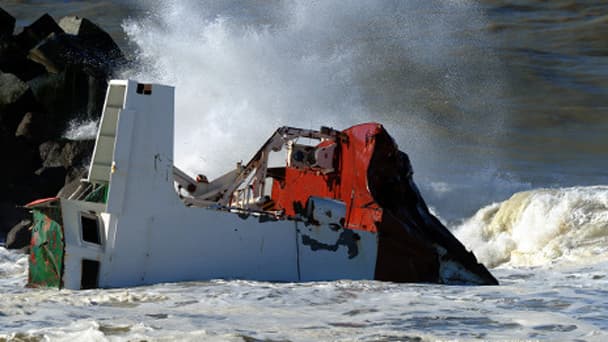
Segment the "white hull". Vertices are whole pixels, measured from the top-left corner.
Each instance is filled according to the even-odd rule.
[[[175,191],[172,169],[173,141],[173,109],[173,88],[155,85],[151,95],[136,95],[136,82],[112,81],[111,88],[127,90],[122,97],[107,100],[101,126],[108,125],[106,116],[113,102],[125,101],[117,113],[115,143],[111,168],[101,169],[101,146],[98,142],[89,180],[110,181],[107,205],[76,200],[61,199],[65,245],[63,284],[64,288],[81,289],[83,281],[83,260],[99,261],[97,287],[121,287],[175,281],[232,278],[289,282],[340,279],[371,279],[374,275],[376,255],[376,233],[359,232],[361,239],[354,242],[358,253],[352,258],[347,245],[337,245],[336,251],[314,247],[336,244],[344,230],[334,231],[326,225],[306,227],[303,222],[288,220],[269,220],[264,214],[250,213],[246,214],[205,208],[187,207]],[[96,217],[101,238],[98,244],[84,241],[81,216],[83,212]],[[98,141],[104,140],[102,127]],[[317,242],[312,247],[310,241]]]
[[[428,211],[412,180],[410,163],[379,123],[362,124],[341,132],[325,127],[318,131],[284,127],[275,133],[247,165],[238,164],[236,169],[209,183],[203,175],[193,179],[173,165],[174,89],[169,86],[141,84],[131,81],[110,81],[88,177],[70,197],[32,202],[35,219],[28,283],[33,286],[57,286],[71,289],[121,287],[167,282],[221,278],[290,282],[347,279],[365,279],[490,284],[497,282]],[[288,151],[286,166],[268,167],[269,154],[281,151],[286,146]],[[298,137],[316,139],[321,142],[315,146],[296,144]]]

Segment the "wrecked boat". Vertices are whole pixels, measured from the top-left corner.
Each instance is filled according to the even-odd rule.
[[[165,282],[203,280],[216,278],[292,282],[346,279],[372,279],[385,281],[491,285],[499,283],[429,210],[413,181],[411,165],[407,155],[401,151],[382,125],[375,123],[360,124],[341,131],[326,127],[316,130],[282,127],[271,136],[248,163],[238,163],[234,169],[210,182],[204,175],[191,176],[173,165],[174,89],[168,86],[113,79],[109,85],[87,178],[70,195],[34,201],[26,206],[32,210],[33,219],[28,285],[34,287],[53,287],[73,289],[124,287]]]

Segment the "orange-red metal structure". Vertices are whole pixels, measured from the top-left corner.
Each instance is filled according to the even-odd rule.
[[[331,198],[344,202],[346,207],[346,216],[343,224],[345,228],[375,232],[382,217],[382,209],[374,199],[371,194],[368,187],[367,171],[375,149],[375,137],[384,130],[383,126],[374,122],[351,127],[343,132],[345,137],[338,141],[338,152],[335,157],[336,171],[326,174],[317,170],[286,166],[284,179],[274,179],[272,190],[272,198],[275,203],[276,209],[284,210],[287,216],[296,216],[301,209],[305,207],[309,197],[313,196]],[[316,147],[321,147],[329,141],[323,141]]]

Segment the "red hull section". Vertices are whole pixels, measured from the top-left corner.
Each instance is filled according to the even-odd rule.
[[[375,276],[377,280],[405,282],[433,282],[499,284],[489,272],[429,211],[412,178],[413,174],[408,156],[400,150],[381,124],[369,123],[351,127],[343,131],[343,136],[335,141],[323,141],[314,148],[318,150],[329,144],[337,144],[333,158],[334,172],[325,173],[317,169],[288,166],[273,177],[272,197],[276,210],[283,210],[288,217],[301,218],[311,209],[306,207],[310,197],[322,197],[335,199],[345,203],[346,215],[341,222],[342,228],[378,233],[378,253]]]
[[[375,136],[384,130],[380,124],[372,123],[355,126],[344,131],[345,137],[339,144],[338,152],[334,155],[337,172],[325,174],[313,169],[304,169],[293,167],[286,167],[284,179],[274,180],[272,195],[278,209],[284,210],[286,215],[295,216],[302,213],[310,196],[330,198],[344,202],[347,209],[344,225],[345,228],[377,232],[376,224],[382,220],[382,209],[374,200],[367,188],[367,172],[375,147]]]

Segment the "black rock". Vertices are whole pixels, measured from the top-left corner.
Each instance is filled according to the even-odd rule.
[[[37,146],[20,137],[3,137],[3,144],[0,148],[0,154],[4,158],[5,162],[0,170],[0,176],[3,180],[0,184],[0,200],[7,198],[15,200],[15,204],[24,204],[20,201],[29,201],[30,197],[31,191],[27,189],[32,187],[31,183],[34,176],[34,171],[40,167],[40,161]]]
[[[26,219],[21,221],[12,228],[11,228],[6,237],[6,249],[20,249],[27,254],[31,238],[31,232],[30,228],[32,224],[31,220]]]
[[[7,37],[0,37],[0,70],[5,73],[11,73],[18,77],[23,81],[27,81],[46,72],[46,69],[40,64],[28,59],[26,52],[17,44],[12,36]]]
[[[42,163],[43,168],[64,167],[65,162],[62,154],[63,144],[57,141],[48,141],[43,143],[39,146],[40,156]]]
[[[47,13],[13,37],[15,19],[0,8],[0,153],[5,161],[0,170],[0,235],[29,215],[21,206],[35,199],[54,196],[67,184],[72,183],[77,186],[80,178],[85,176],[95,141],[71,141],[62,137],[72,120],[85,121],[97,119],[101,113],[108,81],[116,68],[124,63],[124,56],[109,34],[87,19],[72,17],[63,18],[59,26]],[[71,192],[67,185],[62,192]]]
[[[35,134],[34,121],[33,117],[33,113],[29,112],[25,114],[17,128],[15,134],[16,137],[24,137],[27,139],[31,139]]]
[[[9,106],[17,102],[20,98],[26,94],[29,89],[28,85],[13,74],[1,73],[0,76],[0,112]]]
[[[66,170],[72,167],[81,167],[86,159],[87,161],[92,153],[95,141],[91,140],[73,141],[67,140],[65,141],[48,141],[40,145],[39,150],[43,168],[49,168],[62,167],[66,169]]]
[[[6,237],[6,235],[10,229],[21,221],[25,219],[31,218],[29,211],[20,206],[15,204],[13,199],[9,200],[0,200],[0,237]]]
[[[68,126],[69,122],[75,118],[85,118],[89,117],[87,112],[89,93],[89,76],[84,73],[76,67],[69,67],[65,70],[56,74],[48,74],[37,77],[28,82],[34,97],[48,115],[49,130],[55,136],[60,136]]]
[[[9,36],[13,34],[15,26],[15,18],[11,15],[1,8],[0,9],[0,36]]]
[[[84,37],[67,34],[55,34],[53,33],[29,51],[28,58],[43,65],[50,72],[57,73],[63,70],[69,65],[77,66],[90,75],[99,78],[104,78],[109,75],[115,66],[121,59],[116,51],[121,52],[110,47],[106,48],[96,41]]]
[[[54,196],[66,183],[77,182],[85,174],[95,141],[72,141],[61,138],[73,120],[86,121],[97,119],[101,113],[108,81],[116,68],[124,64],[124,55],[106,32],[88,20],[74,17],[63,18],[59,26],[47,13],[15,36],[11,35],[14,30],[14,19],[0,9],[0,153],[5,161],[0,170],[0,234],[4,232],[28,215],[20,206],[35,199]],[[2,33],[10,31],[8,35]]]
[[[27,83],[24,82],[14,75],[6,73],[0,73],[0,121],[5,128],[10,132],[15,132],[15,131],[23,116],[27,111],[31,110],[34,105],[33,95]]]
[[[76,16],[69,16],[62,18],[59,22],[59,26],[63,29],[65,33],[77,36],[83,39],[91,49],[95,49],[104,54],[110,61],[110,63],[117,64],[124,62],[124,56],[121,50],[108,33],[103,30],[98,26],[86,18],[80,18]]]
[[[66,176],[65,180],[65,184],[57,194],[57,197],[66,198],[75,192],[81,183],[81,179],[86,178],[88,171],[88,167],[84,165],[80,167],[74,167],[69,170]]]
[[[88,166],[88,163],[92,154],[95,142],[94,140],[80,140],[78,141],[70,141],[64,145],[62,152],[65,162],[64,166],[68,169],[72,167],[79,168],[83,166]]]
[[[63,31],[49,14],[44,14],[32,24],[24,28],[23,31],[16,36],[18,44],[25,50],[29,50],[35,46],[47,37],[52,33],[63,33]]]
[[[15,132],[15,137],[21,137],[30,142],[34,144],[38,144],[51,138],[49,135],[49,130],[48,117],[44,113],[36,112],[27,112],[22,119],[17,128]]]
[[[8,60],[20,58],[24,58],[26,51],[21,48],[15,41],[14,37],[10,36],[0,36],[0,62],[5,62],[3,61]]]
[[[48,167],[46,168],[42,168],[35,172],[37,176],[35,180],[32,184],[35,188],[36,196],[31,199],[42,198],[51,197],[55,196],[60,189],[64,186],[64,183],[67,172],[64,167]]]
[[[39,146],[40,156],[43,161],[42,166],[36,173],[39,177],[36,180],[40,189],[47,194],[58,195],[70,194],[75,190],[74,186],[78,186],[75,182],[86,175],[87,168],[94,145],[94,140],[86,140],[78,141],[64,140],[62,141],[47,141]]]

